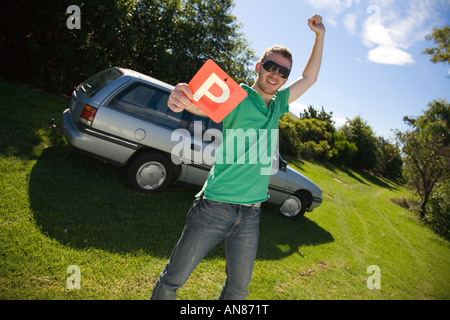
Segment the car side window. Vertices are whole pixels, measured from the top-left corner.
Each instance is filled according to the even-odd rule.
[[[140,83],[135,83],[128,87],[114,98],[109,104],[110,107],[120,110],[165,126],[174,129],[178,128],[182,113],[176,113],[168,108],[167,103],[170,93],[151,86]]]
[[[197,115],[194,114],[191,121],[189,122],[188,126],[187,130],[188,129],[191,135],[193,135],[196,133],[201,133],[197,131],[201,131],[202,136],[206,128],[208,122],[208,118]],[[196,127],[197,132],[194,132],[194,127]]]
[[[194,128],[195,126],[199,126],[199,129],[201,124],[201,131],[202,135],[207,129],[216,129],[222,132],[223,122],[217,123],[210,119],[210,118],[197,115],[193,115],[192,120],[189,122],[188,129],[192,136],[194,133]]]

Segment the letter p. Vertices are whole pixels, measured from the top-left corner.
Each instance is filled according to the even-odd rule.
[[[208,97],[211,100],[216,103],[222,103],[228,100],[230,96],[230,90],[226,83],[222,80],[213,72],[209,77],[195,93],[193,99],[197,102],[204,96]],[[214,95],[209,91],[215,83],[222,89],[222,94],[218,97]]]

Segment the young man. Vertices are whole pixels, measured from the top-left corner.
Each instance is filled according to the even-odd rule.
[[[315,15],[308,20],[308,25],[316,36],[312,51],[301,77],[286,88],[280,89],[287,81],[292,65],[292,56],[287,48],[275,46],[266,50],[255,68],[257,76],[252,87],[241,85],[249,94],[223,121],[223,142],[217,153],[215,163],[210,172],[203,188],[188,214],[185,228],[154,288],[151,299],[175,299],[177,289],[183,286],[196,266],[214,246],[223,240],[226,254],[226,279],[218,299],[245,299],[248,294],[247,288],[250,282],[258,244],[260,209],[260,203],[266,200],[270,175],[261,173],[266,166],[262,162],[241,161],[249,158],[249,149],[254,147],[250,141],[241,155],[233,150],[226,150],[231,138],[226,134],[230,129],[239,130],[254,130],[258,132],[277,130],[279,117],[288,110],[288,105],[297,99],[316,81],[321,64],[325,31],[320,15]],[[193,95],[187,84],[178,84],[171,93],[168,102],[168,107],[177,113],[185,109],[195,114],[206,115],[191,103]],[[222,154],[222,160],[227,157],[232,152],[232,161],[217,161],[218,156]]]

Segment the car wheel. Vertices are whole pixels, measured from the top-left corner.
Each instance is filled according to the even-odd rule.
[[[280,207],[280,211],[282,215],[290,219],[296,220],[304,216],[307,208],[307,200],[304,194],[300,192],[296,192],[287,198]]]
[[[153,153],[146,153],[138,156],[127,166],[126,173],[127,184],[133,189],[143,192],[155,193],[162,191],[168,187],[171,183],[173,175],[173,169],[171,163],[163,154]]]

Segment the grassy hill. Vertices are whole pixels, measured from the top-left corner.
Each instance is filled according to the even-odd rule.
[[[61,125],[61,114],[68,104],[68,100],[0,81],[0,299],[148,299],[156,279],[167,261],[184,225],[185,215],[193,202],[195,191],[174,185],[165,193],[154,195],[138,194],[124,185],[120,169],[71,151],[60,134],[47,130],[47,120],[52,117]],[[299,221],[291,221],[264,207],[262,212],[259,249],[248,299],[450,299],[450,244],[436,235],[412,214],[396,204],[391,200],[411,196],[410,192],[398,184],[354,171],[290,159],[290,164],[318,184],[324,192],[324,203]],[[222,246],[218,246],[205,258],[179,293],[179,299],[216,299],[224,281],[225,256]],[[68,267],[78,266],[81,273],[81,289],[67,289]],[[378,266],[380,274],[380,289],[369,289],[367,283],[373,273],[367,270],[369,266]]]

